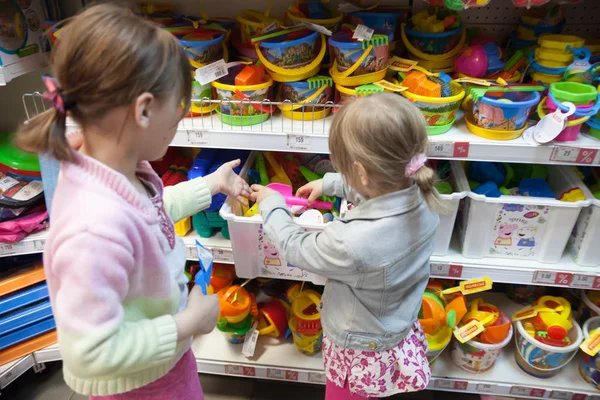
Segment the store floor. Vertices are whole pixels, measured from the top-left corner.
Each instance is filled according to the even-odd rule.
[[[207,375],[202,374],[200,378],[205,394],[206,400],[317,400],[324,399],[324,386],[317,385],[299,384],[221,376]],[[87,397],[74,394],[65,384],[62,377],[61,362],[46,363],[46,370],[39,374],[35,374],[31,369],[2,391],[2,399],[27,400],[87,400]],[[428,391],[406,395],[395,396],[389,399],[424,400],[447,400],[456,399],[459,395],[462,400],[478,400],[480,396]]]

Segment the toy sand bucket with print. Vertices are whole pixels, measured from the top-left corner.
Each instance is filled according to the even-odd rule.
[[[357,86],[375,82],[384,78],[387,72],[389,57],[389,39],[391,35],[376,34],[369,40],[365,40],[361,42],[354,41],[346,30],[335,34],[329,38],[329,43],[331,55],[334,61],[329,71],[331,76],[336,84],[347,86]]]
[[[424,116],[427,124],[427,131],[429,135],[436,135],[448,132],[451,128],[455,120],[455,114],[461,104],[462,100],[465,96],[465,90],[461,85],[455,82],[450,82],[450,87],[451,95],[448,97],[434,97],[419,95],[406,91],[401,92],[405,97],[416,105]]]
[[[400,25],[410,14],[410,6],[405,7],[377,7],[373,9],[350,12],[347,15],[347,19],[350,24],[356,26],[361,24],[377,31],[384,32],[396,33]]]
[[[318,107],[333,100],[333,82],[330,77],[320,76],[314,76],[305,81],[282,83],[278,84],[278,89],[277,102],[285,102],[289,101],[295,104],[284,104],[278,105],[284,116],[296,120],[316,120],[321,119],[329,115],[331,111],[331,107]]]
[[[193,68],[199,68],[221,59],[228,60],[228,52],[224,42],[226,33],[210,30],[209,31],[195,32],[184,35],[179,41],[184,48],[187,54]]]
[[[296,328],[294,329],[299,333],[305,335],[314,335],[321,331],[321,326],[320,313],[318,308],[321,302],[321,295],[313,290],[303,290],[293,299],[291,307],[292,317],[295,321]]]
[[[241,321],[237,323],[230,323],[223,319],[219,320],[216,326],[217,328],[223,335],[228,342],[232,344],[239,344],[244,343],[246,333],[252,328],[253,321],[254,317],[251,315],[249,315]]]
[[[245,85],[243,86],[235,85],[235,78],[240,71],[244,68],[243,64],[230,66],[228,69],[228,75],[212,82],[216,99],[220,101],[217,110],[223,122],[233,126],[243,126],[259,124],[267,120],[270,114],[274,111],[274,107],[268,104],[270,96],[270,89],[273,83],[269,76],[265,75],[262,83],[253,85]]]
[[[538,92],[501,92],[495,93],[489,90],[485,95],[481,97],[473,104],[472,111],[472,120],[478,126],[482,128],[494,130],[510,131],[519,130],[525,126],[531,112],[539,102],[541,97]]]
[[[570,345],[562,347],[552,346],[543,343],[536,339],[527,332],[522,321],[516,321],[515,341],[517,349],[515,352],[515,358],[518,365],[522,370],[532,376],[539,378],[550,378],[556,375],[564,366],[568,364],[575,355],[583,338],[583,333],[580,327],[573,318],[571,319],[572,327],[568,333]]]
[[[262,13],[252,10],[244,10],[236,18],[239,23],[240,29],[240,39],[241,43],[250,43],[253,38],[261,36],[275,30],[281,26],[281,22],[280,20],[269,15],[274,1],[270,1],[267,10]]]
[[[306,79],[318,73],[326,51],[325,40],[324,36],[316,32],[308,30],[298,30],[295,28],[289,30],[291,32],[261,41],[256,46],[257,55],[267,70],[272,79],[279,82],[292,82]]]
[[[321,26],[329,30],[334,33],[338,31],[341,25],[343,18],[343,14],[338,10],[328,5],[326,1],[319,2],[317,1],[299,1],[289,6],[284,18],[285,25],[300,25],[304,22]]]
[[[192,81],[192,99],[198,99],[201,101],[196,101],[192,100],[189,112],[187,117],[195,117],[204,115],[209,114],[216,108],[216,104],[210,102],[213,96],[212,85],[209,83],[202,85],[197,81]]]
[[[441,328],[432,334],[426,334],[426,337],[428,346],[426,355],[429,363],[431,366],[433,364],[445,349],[450,342],[452,335],[452,329],[446,326]]]
[[[437,61],[437,60],[453,58],[459,54],[466,40],[466,31],[463,24],[459,27],[443,32],[417,32],[412,25],[403,23],[401,26],[401,34],[402,40],[408,51],[419,58],[426,60]]]
[[[299,351],[305,354],[310,355],[315,354],[321,351],[322,347],[323,334],[322,330],[314,334],[305,334],[298,332],[297,327],[297,323],[296,319],[292,316],[289,321],[289,327],[292,333],[294,343]]]
[[[596,389],[600,389],[600,353],[592,356],[582,351],[582,356],[579,365],[579,371],[584,380],[590,384]],[[585,322],[582,329],[583,329],[584,340],[586,340],[600,328],[600,317],[593,317]]]

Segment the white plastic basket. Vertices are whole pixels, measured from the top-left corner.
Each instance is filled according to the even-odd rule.
[[[460,206],[457,227],[462,245],[462,253],[465,257],[474,258],[492,257],[530,259],[545,263],[557,263],[561,258],[574,225],[582,209],[590,204],[590,199],[574,202],[563,202],[555,199],[523,196],[502,196],[498,198],[490,198],[471,192],[465,173],[463,168],[454,168],[454,172],[457,176],[458,189],[467,191],[467,196]],[[585,190],[585,186],[570,167],[558,166],[547,166],[549,171],[548,180],[549,186],[557,198],[564,192],[576,187]]]
[[[582,209],[569,240],[570,252],[575,262],[580,265],[585,266],[600,266],[600,200],[596,199],[588,188],[584,185],[583,191],[586,197],[592,199],[590,205]]]
[[[220,211],[220,216],[227,221],[232,245],[236,271],[237,276],[243,278],[254,278],[258,277],[279,279],[309,281],[324,286],[326,279],[318,275],[290,266],[267,236],[263,229],[262,218],[259,214],[252,217],[242,217],[241,205],[228,197]],[[246,180],[248,171],[254,164],[256,153],[252,152],[248,158],[240,174]],[[305,230],[322,230],[325,225],[312,225],[296,220]]]
[[[440,223],[436,235],[433,256],[445,256],[448,251],[452,235],[457,214],[459,208],[460,200],[466,197],[467,193],[466,191],[460,191],[457,180],[457,174],[453,171],[457,168],[462,171],[460,164],[451,162],[451,171],[450,182],[454,191],[452,194],[441,194],[440,196],[442,200],[448,208],[449,212],[446,214],[440,216]]]

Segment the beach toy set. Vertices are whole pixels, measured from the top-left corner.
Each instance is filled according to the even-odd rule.
[[[294,284],[287,292],[288,299],[291,303],[291,314],[288,322],[294,343],[299,351],[304,354],[310,355],[315,354],[321,351],[323,335],[320,318],[320,314],[321,294],[311,289],[303,289],[302,284]]]
[[[531,8],[526,10],[524,14],[520,17],[518,25],[516,29],[511,35],[511,39],[509,45],[510,48],[516,50],[523,50],[525,55],[529,55],[535,48],[541,35],[548,34],[556,34],[560,33],[566,23],[565,12],[564,8],[558,5],[547,8]],[[525,7],[528,0],[519,0]]]
[[[574,82],[557,82],[550,84],[548,95],[540,102],[537,108],[538,116],[542,119],[548,114],[557,112],[557,110],[567,115],[563,125],[563,129],[553,140],[559,142],[568,142],[577,140],[583,124],[591,118],[596,116],[600,108],[600,97],[595,87],[590,85]]]
[[[435,72],[453,72],[454,61],[461,51],[466,39],[466,30],[457,13],[446,9],[437,9],[433,11],[424,10],[413,16],[410,21],[401,25],[401,36],[408,53],[410,59],[418,61],[422,67],[429,69]]]
[[[233,285],[222,289],[216,294],[219,296],[220,316],[216,326],[230,344],[240,344],[244,342],[246,333],[250,330],[253,324],[254,320],[258,315],[258,308],[254,294],[249,292],[243,287],[239,285]]]
[[[571,314],[571,305],[564,297],[542,296],[533,305],[515,313],[512,318],[516,325],[515,338],[516,347],[515,358],[518,366],[525,372],[537,378],[550,378],[556,375],[564,366],[568,364],[575,355],[583,339],[583,332]]]
[[[500,78],[501,82],[512,83],[518,82],[521,78],[521,71],[526,65],[526,59],[522,51],[518,50],[509,58],[505,56],[504,52],[490,39],[482,38],[477,45],[474,39],[471,46],[465,48],[456,58],[453,65],[456,72],[459,78],[475,78],[474,83],[479,79],[484,79],[494,83]]]
[[[487,303],[480,297],[472,300],[466,312],[458,325],[458,331],[466,332],[468,339],[464,338],[459,334],[453,342],[452,353],[453,363],[468,372],[476,374],[483,373],[491,369],[505,346],[509,343],[513,333],[512,325],[509,317],[507,316],[493,304]],[[473,326],[478,328],[475,332],[471,332]]]
[[[535,50],[529,54],[529,60],[531,64],[531,68],[530,73],[532,80],[548,85],[561,80],[570,65],[576,60],[575,56],[579,54],[576,50],[583,47],[585,43],[584,39],[576,36],[559,34],[542,35],[538,40],[538,46]]]

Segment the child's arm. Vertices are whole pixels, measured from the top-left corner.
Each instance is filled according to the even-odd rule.
[[[322,276],[333,278],[343,281],[349,280],[356,276],[358,267],[351,249],[340,238],[335,231],[326,227],[323,232],[307,232],[293,221],[283,197],[277,193],[269,193],[270,189],[266,189],[264,197],[259,196],[253,196],[260,204],[259,208],[264,221],[264,229],[288,263],[307,271],[313,272]]]
[[[312,181],[297,190],[296,196],[309,198],[308,199],[309,204],[323,195],[334,196],[346,199],[355,205],[358,205],[363,199],[359,193],[346,184],[341,174],[337,173],[326,173],[323,179]]]
[[[134,372],[168,361],[175,355],[177,343],[193,334],[210,332],[218,319],[218,301],[215,296],[204,296],[204,307],[193,306],[195,320],[190,319],[188,308],[175,315],[163,315],[153,319],[144,319],[124,322],[125,304],[139,303],[136,307],[142,307],[146,297],[128,298],[130,278],[134,266],[133,249],[126,235],[104,230],[100,227],[89,227],[85,231],[56,238],[51,245],[51,249],[45,260],[49,280],[57,289],[52,303],[58,328],[61,351],[65,364],[81,378],[107,376],[117,376]],[[172,293],[158,293],[149,286],[147,298],[163,297],[167,300]],[[188,324],[179,328],[177,318],[181,317]],[[197,321],[191,327],[189,321]]]
[[[247,197],[250,193],[249,185],[232,170],[240,165],[240,160],[235,160],[224,164],[214,172],[202,178],[198,178],[172,186],[165,187],[163,195],[165,210],[167,214],[175,223],[182,219],[195,214],[210,206],[213,194],[222,193],[236,198],[245,205],[246,201],[242,197]]]

